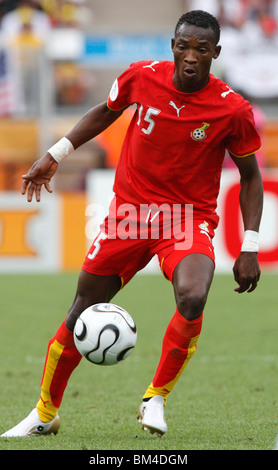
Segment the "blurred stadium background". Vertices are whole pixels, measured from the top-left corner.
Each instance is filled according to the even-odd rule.
[[[62,272],[79,270],[99,218],[103,216],[110,197],[112,180],[125,130],[130,119],[128,111],[107,131],[78,150],[60,166],[54,182],[54,195],[43,194],[42,202],[27,204],[25,198],[20,195],[21,177],[36,159],[43,155],[48,148],[66,133],[89,108],[105,100],[114,80],[131,62],[142,59],[162,60],[171,58],[170,41],[176,23],[181,14],[190,9],[205,9],[218,16],[222,27],[222,54],[214,64],[212,72],[250,100],[254,107],[255,120],[263,141],[262,149],[257,156],[263,175],[266,196],[261,234],[261,249],[260,258],[263,269],[274,272],[278,267],[278,7],[278,0],[217,0],[205,1],[191,0],[58,0],[0,0],[0,253],[0,272]],[[223,176],[219,210],[222,225],[215,239],[218,271],[230,271],[241,242],[242,232],[237,201],[238,187],[238,175],[227,159]],[[157,268],[155,262],[147,268],[154,273]]]

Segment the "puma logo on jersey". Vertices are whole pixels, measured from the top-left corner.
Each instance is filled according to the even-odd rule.
[[[150,64],[142,67],[145,68],[149,68],[153,70],[155,72],[156,70],[152,67],[158,64],[160,62],[158,61],[154,61]]]
[[[230,93],[236,93],[228,86],[227,85],[228,91],[222,93],[221,96],[222,98],[226,98],[226,96]]]
[[[176,110],[178,118],[180,114],[180,111],[183,109],[181,108],[185,108],[185,106],[183,106],[179,108],[178,108],[174,102],[172,101],[170,101],[169,104],[171,106]]]

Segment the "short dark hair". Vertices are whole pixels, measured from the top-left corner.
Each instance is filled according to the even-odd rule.
[[[175,30],[175,35],[177,35],[181,26],[185,23],[206,29],[211,28],[214,33],[216,46],[220,39],[220,25],[216,17],[205,11],[201,10],[192,10],[182,15],[178,21]]]

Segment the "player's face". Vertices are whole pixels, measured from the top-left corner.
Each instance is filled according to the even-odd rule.
[[[185,24],[181,27],[176,37],[172,39],[172,50],[174,55],[175,69],[173,80],[174,84],[179,91],[186,92],[192,92],[200,90],[206,86],[209,80],[209,76],[212,59],[216,59],[220,55],[221,46],[216,46],[213,30],[207,29],[191,25]]]

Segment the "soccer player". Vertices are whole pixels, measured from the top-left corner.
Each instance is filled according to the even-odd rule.
[[[58,164],[75,149],[96,136],[114,122],[127,107],[134,105],[136,109],[125,139],[115,176],[114,189],[115,195],[101,229],[86,258],[79,277],[76,295],[65,319],[55,335],[49,342],[41,384],[41,396],[34,410],[22,422],[2,435],[7,437],[56,433],[60,424],[58,412],[69,377],[82,359],[74,344],[73,331],[75,323],[82,311],[92,304],[110,301],[125,284],[157,254],[163,273],[173,285],[176,304],[174,314],[164,335],[161,356],[153,378],[144,395],[138,416],[143,428],[162,435],[168,430],[163,412],[167,398],[193,355],[201,332],[203,313],[215,268],[213,238],[218,222],[216,204],[224,155],[227,150],[239,169],[241,189],[240,202],[245,234],[242,246],[233,268],[238,293],[251,292],[256,288],[260,275],[258,260],[258,237],[263,201],[262,181],[255,154],[262,144],[255,128],[251,105],[228,86],[210,73],[211,62],[219,56],[221,48],[219,44],[220,28],[216,18],[204,11],[190,11],[178,20],[172,42],[174,61],[145,61],[133,64],[114,82],[107,101],[88,111],[72,130],[39,159],[23,177],[22,192],[30,202],[34,196],[39,202],[42,187],[51,192],[50,180],[57,170]],[[133,232],[130,237],[125,237],[120,222],[133,221]],[[176,230],[177,213],[184,230]],[[152,224],[156,221],[156,236],[152,236]]]

